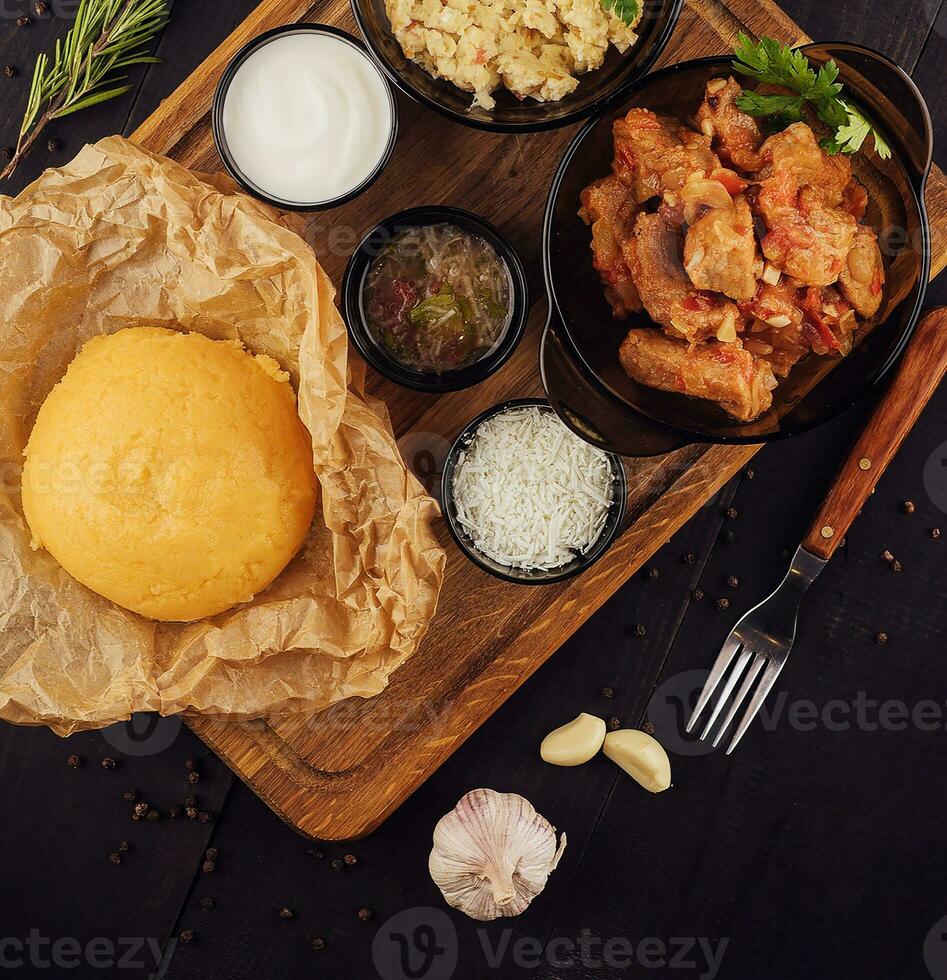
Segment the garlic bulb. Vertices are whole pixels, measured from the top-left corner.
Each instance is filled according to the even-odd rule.
[[[434,844],[429,861],[430,873],[448,904],[477,920],[486,921],[520,914],[544,888],[549,875],[557,866],[566,845],[565,833],[557,849],[555,828],[524,798],[515,794],[501,794],[489,789],[476,789],[465,795],[452,811],[441,818],[434,831]]]

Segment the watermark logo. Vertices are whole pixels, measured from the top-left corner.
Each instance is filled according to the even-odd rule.
[[[444,911],[430,907],[416,907],[402,911],[386,921],[375,935],[372,949],[373,963],[381,980],[452,980],[458,961],[458,939],[455,927]]]
[[[439,497],[441,478],[450,445],[444,437],[436,433],[420,431],[406,434],[399,442],[399,448],[406,465],[422,484],[429,495]]]
[[[923,947],[923,957],[926,968],[933,980],[947,980],[947,915],[945,915],[932,926],[925,939]]]
[[[926,462],[923,472],[923,482],[926,492],[931,500],[942,512],[947,513],[947,440],[936,448]]]
[[[648,706],[648,719],[655,727],[655,738],[669,751],[681,756],[698,756],[714,751],[711,741],[700,741],[697,737],[702,729],[698,729],[693,737],[685,734],[685,727],[709,673],[703,669],[693,669],[670,676],[657,687]]]
[[[120,722],[103,729],[102,734],[106,741],[116,750],[128,756],[146,757],[159,754],[167,749],[176,741],[182,726],[181,718],[177,716],[162,717],[154,713],[140,712],[134,713],[128,721]]]

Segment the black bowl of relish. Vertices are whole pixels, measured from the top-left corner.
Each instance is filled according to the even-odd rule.
[[[447,206],[424,206],[401,211],[380,222],[365,237],[349,259],[342,285],[343,305],[350,338],[363,359],[388,379],[413,390],[444,393],[473,386],[496,372],[511,356],[524,332],[529,309],[528,289],[523,264],[507,239],[489,223],[471,212]]]

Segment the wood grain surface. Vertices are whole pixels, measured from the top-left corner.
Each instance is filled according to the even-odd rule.
[[[585,574],[562,585],[531,589],[498,582],[468,563],[442,534],[450,558],[439,609],[421,649],[376,699],[347,701],[319,715],[237,724],[198,718],[189,723],[277,813],[305,833],[323,839],[355,838],[370,832],[428,776],[754,454],[756,447],[694,447],[653,459],[627,461],[629,500],[625,531],[605,558]],[[511,137],[475,132],[413,105],[403,116],[396,156],[380,180],[367,193],[345,207],[310,217],[303,231],[336,284],[353,247],[380,217],[416,203],[453,203],[482,213],[508,233],[525,259],[534,298],[542,295],[538,242],[548,180],[573,130]],[[213,93],[224,66],[243,44],[266,29],[296,21],[321,21],[355,31],[350,9],[344,1],[267,0],[132,134],[135,140],[196,170],[220,170],[208,117]],[[508,366],[479,388],[436,398],[407,391],[374,375],[369,389],[386,401],[407,462],[431,483],[452,438],[475,413],[505,398],[542,393],[536,363],[546,304],[533,303],[527,336]],[[739,29],[802,44],[809,38],[775,6],[750,0],[690,0],[661,64],[729,50]],[[947,185],[938,171],[931,181],[927,199],[933,215],[947,215]],[[947,264],[947,241],[937,221],[934,246],[934,273]]]

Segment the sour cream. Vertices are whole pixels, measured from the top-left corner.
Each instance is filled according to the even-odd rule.
[[[219,121],[223,131],[222,154],[241,176],[270,199],[302,206],[320,206],[353,192],[377,171],[386,156],[395,130],[394,103],[386,81],[368,55],[352,41],[316,29],[277,35],[250,52],[239,65],[226,90]]]

